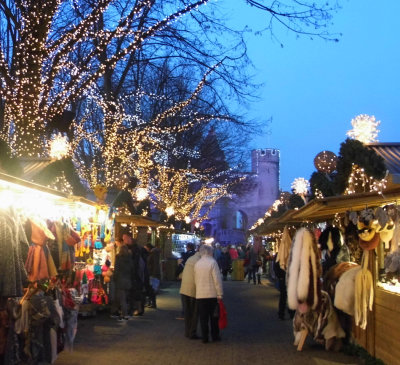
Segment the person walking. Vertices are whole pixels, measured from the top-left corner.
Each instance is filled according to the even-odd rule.
[[[153,246],[149,243],[145,244],[145,248],[148,252],[147,263],[147,267],[149,275],[150,281],[150,286],[147,295],[149,298],[149,308],[157,308],[156,303],[156,295],[159,289],[160,282],[161,278],[160,259],[161,252],[159,248]]]
[[[131,278],[132,277],[133,263],[131,257],[131,253],[126,245],[121,245],[118,254],[116,255],[114,273],[113,275],[115,284],[116,292],[116,299],[114,303],[114,310],[112,310],[113,313],[117,312],[119,306],[120,308],[120,312],[119,321],[126,321],[129,319],[128,312],[128,303],[129,293],[131,289],[132,285]]]
[[[194,276],[194,267],[200,258],[200,253],[196,252],[195,254],[187,259],[185,266],[183,270],[180,291],[182,301],[183,305],[183,313],[185,325],[185,337],[192,339],[196,339],[201,338],[197,336],[198,314],[198,308],[196,298],[196,290]]]
[[[199,250],[201,258],[194,266],[194,276],[196,288],[196,297],[199,313],[203,344],[209,342],[209,322],[211,329],[211,335],[212,341],[220,341],[218,322],[218,300],[222,300],[223,294],[223,289],[220,270],[217,263],[213,257],[213,250],[211,246],[206,245],[202,245]]]
[[[228,272],[231,270],[232,266],[232,260],[227,248],[225,247],[223,247],[221,255],[218,263],[221,270],[223,276],[223,280],[226,281],[227,279]]]
[[[281,268],[280,264],[277,260],[277,255],[275,255],[273,262],[273,269],[275,274],[278,281],[279,288],[280,294],[279,301],[278,318],[282,320],[286,319],[285,318],[285,313],[287,306],[287,296],[286,275],[286,271]],[[289,316],[292,320],[296,311],[288,309]]]
[[[256,273],[258,269],[257,260],[258,262],[258,255],[253,245],[252,245],[249,250],[249,254],[248,275],[248,282],[249,284],[252,278],[254,285],[256,285]]]

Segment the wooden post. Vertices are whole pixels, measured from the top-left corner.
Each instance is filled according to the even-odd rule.
[[[305,328],[301,330],[300,339],[297,347],[297,351],[302,351],[303,346],[305,342],[306,338],[308,334],[308,330],[309,329]]]

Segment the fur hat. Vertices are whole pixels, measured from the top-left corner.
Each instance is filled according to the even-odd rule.
[[[389,243],[393,237],[394,230],[395,226],[393,222],[391,221],[386,224],[385,227],[384,227],[377,231],[380,235],[381,240],[385,243]]]
[[[322,250],[329,250],[331,253],[335,248],[339,248],[342,246],[342,242],[341,235],[339,228],[330,226],[323,231],[319,237],[318,242],[320,245]]]
[[[370,220],[367,225],[363,220],[359,220],[357,223],[358,235],[361,240],[365,241],[369,241],[374,238],[376,231],[379,227],[372,222],[374,221]]]

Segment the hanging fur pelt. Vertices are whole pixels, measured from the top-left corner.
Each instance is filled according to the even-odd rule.
[[[316,310],[320,302],[321,290],[321,277],[322,271],[319,250],[314,236],[308,229],[302,228],[296,232],[290,254],[289,263],[287,274],[287,282],[288,304],[289,308],[294,310],[298,309],[300,312],[305,313],[311,309]]]

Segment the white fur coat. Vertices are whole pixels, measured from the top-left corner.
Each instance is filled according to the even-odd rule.
[[[318,306],[321,293],[321,284],[320,277],[322,272],[321,267],[319,251],[317,245],[314,235],[308,229],[302,228],[296,232],[290,254],[289,263],[287,274],[287,284],[288,304],[289,308],[295,310],[297,309],[302,312],[306,312],[310,309],[315,310]]]

